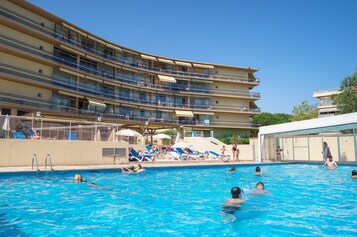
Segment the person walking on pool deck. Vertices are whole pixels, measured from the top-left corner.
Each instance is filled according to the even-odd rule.
[[[282,159],[282,154],[283,148],[282,150],[280,146],[277,146],[276,152],[277,156],[277,161],[281,161]]]
[[[233,144],[232,148],[233,160],[239,160],[239,154],[240,154],[239,150],[237,146],[237,144]]]
[[[330,148],[329,148],[327,143],[325,142],[323,142],[323,148],[322,155],[323,153],[323,158],[327,163],[328,159],[328,158],[332,158],[331,151],[330,153]]]

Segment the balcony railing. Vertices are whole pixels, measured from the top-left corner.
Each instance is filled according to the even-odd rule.
[[[103,52],[98,51],[84,46],[76,41],[67,38],[60,34],[56,33],[51,29],[41,25],[37,22],[23,16],[17,13],[3,7],[0,7],[0,15],[14,22],[19,23],[34,30],[38,31],[47,35],[55,38],[66,44],[69,44],[81,50],[84,50],[100,57],[107,61],[111,61],[132,67],[151,71],[156,72],[166,73],[175,76],[179,76],[201,78],[209,78],[219,80],[226,80],[238,82],[259,84],[259,79],[255,78],[254,79],[229,75],[202,73],[188,72],[180,71],[148,66],[139,61],[134,60],[130,60],[124,57],[114,57]]]
[[[37,73],[24,69],[10,65],[0,63],[0,73],[4,75],[15,76],[21,80],[26,81],[30,81],[37,84],[44,85],[48,85],[56,87],[56,89],[61,89],[76,93],[84,94],[90,97],[92,96],[98,97],[104,99],[115,100],[124,103],[133,103],[143,105],[153,106],[157,107],[176,108],[180,109],[185,108],[201,110],[206,110],[210,109],[215,110],[238,110],[242,112],[260,112],[260,109],[251,109],[242,107],[232,106],[220,106],[200,105],[194,104],[192,105],[167,102],[160,102],[153,100],[143,100],[136,98],[128,96],[122,96],[111,93],[103,87],[101,90],[95,90],[90,88],[86,88],[83,86],[79,86],[75,84],[71,84],[64,78],[58,75],[52,77]]]
[[[226,122],[228,121],[214,122],[198,121],[193,119],[189,119],[181,120],[165,118],[156,118],[151,116],[145,117],[135,115],[131,114],[123,114],[107,112],[103,113],[82,109],[73,108],[64,106],[60,106],[52,103],[48,103],[34,98],[22,96],[15,95],[10,93],[0,92],[0,103],[3,104],[24,108],[24,110],[28,110],[32,109],[39,110],[45,112],[45,111],[59,114],[61,116],[68,117],[74,115],[82,117],[87,119],[91,118],[96,119],[97,117],[101,117],[111,119],[118,120],[118,123],[123,123],[126,121],[138,121],[143,123],[147,122],[155,124],[161,123],[182,125],[203,126],[213,126],[223,124],[226,126],[240,126],[246,128],[246,127],[250,128],[252,125],[244,123]]]
[[[198,91],[198,89],[190,88],[183,89],[177,86],[166,86],[157,85],[139,81],[134,81],[121,75],[119,76],[110,76],[107,74],[97,70],[90,68],[84,66],[75,62],[67,60],[63,58],[52,55],[52,53],[47,51],[38,49],[32,46],[8,37],[0,35],[0,43],[11,47],[17,50],[21,50],[34,55],[39,56],[51,61],[80,70],[86,73],[89,73],[95,76],[103,78],[108,80],[120,82],[141,87],[154,88],[159,88],[162,90],[178,91],[193,92],[191,93]],[[255,99],[260,98],[260,94],[252,92],[246,93],[242,93],[229,91],[226,93],[232,93],[236,96],[247,98],[253,98]],[[207,91],[212,94],[216,91],[213,90],[204,90],[206,93],[200,92],[198,93],[207,94]],[[220,92],[223,93],[223,91]]]

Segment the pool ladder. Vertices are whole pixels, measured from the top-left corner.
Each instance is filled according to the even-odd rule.
[[[45,170],[47,170],[47,166],[48,162],[51,170],[52,173],[54,169],[53,168],[51,155],[49,154],[48,153],[45,159]],[[34,163],[36,162],[36,166],[37,174],[40,170],[38,164],[38,159],[36,154],[34,154],[32,158],[32,171],[34,167]]]

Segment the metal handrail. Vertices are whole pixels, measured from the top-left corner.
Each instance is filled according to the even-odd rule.
[[[38,167],[38,159],[36,154],[34,154],[32,158],[32,169],[33,171],[34,161],[36,161],[36,166],[37,174],[40,170]]]
[[[52,172],[54,170],[52,164],[52,160],[50,154],[47,154],[46,158],[45,159],[45,171],[47,168],[47,161],[49,161],[50,167]]]

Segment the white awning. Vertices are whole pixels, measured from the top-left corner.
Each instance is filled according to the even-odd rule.
[[[176,65],[184,66],[191,67],[193,66],[191,65],[193,64],[184,62],[176,61],[175,60]]]
[[[67,28],[72,30],[73,31],[85,36],[87,36],[87,34],[69,25],[63,22],[62,21],[62,25]]]
[[[144,59],[152,60],[153,61],[157,61],[157,58],[152,56],[141,54],[139,55]]]
[[[170,64],[174,65],[175,63],[171,60],[164,59],[158,58],[159,62],[167,63]]]
[[[175,110],[176,115],[179,117],[194,117],[194,113],[193,115],[192,111],[187,111]]]
[[[114,45],[107,43],[106,42],[106,46],[117,50],[120,51],[122,51],[122,49]]]
[[[86,98],[88,101],[90,105],[101,107],[107,107],[105,103],[104,102],[104,101],[96,99],[86,97]]]
[[[196,67],[205,68],[209,69],[213,69],[215,67],[211,65],[207,65],[201,64],[193,63],[193,66]]]
[[[167,82],[176,83],[176,79],[175,78],[170,76],[158,75],[159,80],[165,82]]]

